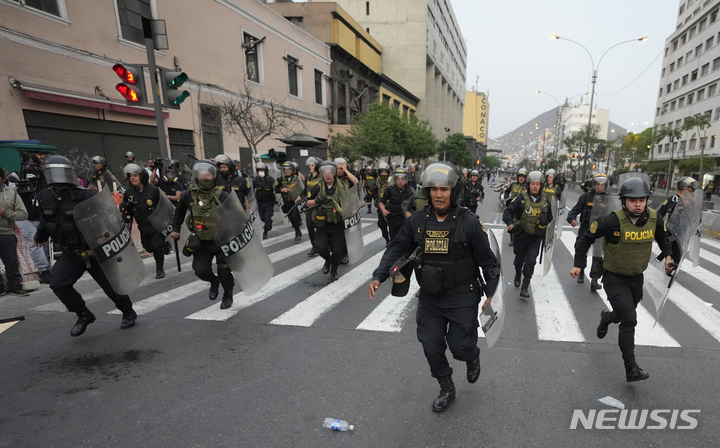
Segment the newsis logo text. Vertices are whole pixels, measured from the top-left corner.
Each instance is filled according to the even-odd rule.
[[[662,409],[649,410],[607,409],[601,410],[590,410],[586,413],[582,410],[574,410],[570,426],[572,430],[578,429],[578,423],[581,429],[687,429],[693,429],[697,427],[699,421],[691,414],[699,414],[701,410],[693,409],[680,410]]]

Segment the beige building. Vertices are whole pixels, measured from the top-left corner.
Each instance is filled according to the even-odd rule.
[[[442,140],[450,133],[463,132],[463,112],[465,97],[467,51],[449,0],[334,0],[345,10],[382,45],[382,68],[383,72],[418,98],[417,113],[420,118],[429,120],[437,137]],[[312,2],[321,2],[326,0],[308,0]],[[421,36],[426,36],[426,41],[421,40]]]
[[[489,120],[489,104],[488,99],[484,92],[468,91],[465,96],[465,103],[463,119],[463,131],[464,135],[473,137],[477,142],[486,146]]]
[[[156,51],[157,65],[184,70],[191,80],[182,87],[191,93],[179,110],[165,110],[165,124],[171,156],[189,164],[188,154],[201,158],[223,153],[242,160],[244,167],[252,161],[249,146],[240,134],[230,132],[223,126],[220,108],[224,103],[245,98],[244,93],[248,87],[253,97],[273,102],[277,108],[290,114],[295,122],[292,130],[326,140],[330,121],[327,110],[329,98],[330,47],[291,23],[259,1],[225,0],[178,1],[174,0],[45,0],[41,2],[20,2],[16,0],[0,0],[0,75],[9,81],[0,88],[3,118],[0,122],[0,139],[38,139],[46,144],[55,145],[85,173],[91,168],[89,159],[95,155],[104,155],[115,172],[124,165],[124,151],[134,151],[139,161],[160,156],[153,107],[128,107],[114,86],[120,81],[111,68],[116,63],[147,63],[142,37],[141,17],[165,19],[170,50]],[[258,153],[284,146],[275,139],[283,136],[278,131],[258,144]]]

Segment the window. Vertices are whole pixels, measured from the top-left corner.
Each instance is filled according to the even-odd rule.
[[[707,18],[706,18],[702,20],[699,25],[699,31],[702,32],[705,28],[706,30],[707,24]]]
[[[369,15],[370,11],[370,8],[369,1],[366,1],[366,15]]]
[[[716,108],[715,111],[714,120],[716,120],[720,119],[720,107],[718,108]]]
[[[323,103],[323,72],[316,69],[314,73],[315,100],[316,104],[322,105]]]
[[[659,90],[659,97],[660,97],[662,96],[663,90],[661,87]]]
[[[719,67],[720,69],[720,57],[715,59],[714,58],[713,65],[713,71],[718,69]]]
[[[668,105],[667,103],[663,105],[663,110],[662,114],[667,113],[668,109]],[[663,130],[665,126],[666,125],[662,125]],[[582,118],[582,115],[581,116]]]
[[[667,125],[667,129],[672,130],[673,128],[673,122],[669,122]]]
[[[681,67],[683,63],[684,57],[680,56],[682,57],[678,58],[677,63],[677,67],[679,68]]]
[[[696,57],[700,55],[702,51],[702,43],[695,48],[694,56]]]
[[[24,3],[27,6],[56,16],[61,17],[60,10],[58,3],[58,0],[25,0]]]
[[[678,143],[679,142],[673,142],[672,147],[673,152],[676,152],[677,151]]]
[[[698,70],[695,70],[691,72],[691,81],[695,81],[697,79],[698,75]]]
[[[708,119],[709,120],[711,119],[712,111],[713,110],[707,110],[709,111],[705,111],[704,114]]]
[[[685,98],[683,97],[678,100],[678,108],[680,108],[684,107],[685,103]]]
[[[711,97],[716,95],[717,89],[717,84],[712,84],[714,85],[709,86],[708,91],[708,97]]]
[[[680,142],[680,151],[684,154],[685,149],[686,151],[686,146],[687,142],[688,141],[684,140]]]
[[[152,19],[151,0],[116,0],[118,14],[120,25],[122,39],[144,45],[145,43],[142,22],[142,18]]]
[[[222,122],[221,107],[202,104],[200,106],[202,134],[203,138],[204,156],[210,158],[223,153]]]
[[[673,72],[675,68],[675,63],[674,62],[669,65],[670,72]]]
[[[714,148],[716,137],[714,134],[711,138],[710,148]]]
[[[403,114],[406,118],[408,115],[409,107],[404,105],[403,106]]]
[[[666,87],[666,93],[670,93],[671,91],[671,84],[668,84]]]
[[[665,50],[664,57],[667,57],[668,52],[669,48],[666,48]]]
[[[383,92],[383,104],[390,105],[390,97],[386,95]]]
[[[682,84],[683,86],[687,84],[688,80],[688,75],[684,75],[682,78]]]
[[[677,119],[679,120],[676,120],[675,124],[675,128],[678,129],[680,128],[682,123],[682,119]]]
[[[662,71],[661,77],[664,77],[665,75],[665,68],[663,68]]]
[[[685,4],[681,5],[679,11],[679,15],[680,15],[684,12],[685,8]]]
[[[718,10],[717,8],[716,10],[712,11],[710,15],[710,23],[714,23],[717,20]]]
[[[689,105],[693,104],[694,94],[692,93],[688,95],[687,100],[687,104]]]
[[[656,111],[656,117],[659,116],[660,112],[660,108],[657,108]]]
[[[673,111],[676,109],[676,101],[672,101],[670,104],[670,110]]]
[[[673,89],[676,90],[678,89],[680,80],[675,80],[673,84]]]
[[[697,142],[696,138],[692,138],[690,141],[688,150],[689,149],[691,151],[695,149],[696,143]]]
[[[394,109],[399,110],[400,110],[400,105],[401,105],[400,101],[394,99],[393,104]]]
[[[694,38],[694,37],[696,33],[697,29],[698,28],[694,27],[689,31],[690,39]]]
[[[295,58],[291,56],[287,55],[285,58],[287,62],[288,71],[289,93],[291,95],[298,97],[300,96],[300,88],[299,75],[298,70],[302,68],[299,64],[299,59]]]
[[[675,51],[677,49],[678,45],[678,41],[677,40],[673,42],[673,51]]]
[[[710,49],[713,46],[714,42],[714,36],[713,36],[706,40],[706,51]]]
[[[669,143],[666,143],[664,146],[664,152],[669,152]]]
[[[708,74],[709,70],[709,63],[708,63],[704,65],[703,65],[701,69],[701,76]]]
[[[689,62],[692,57],[692,51],[690,51],[686,53],[685,57],[685,61],[688,62]]]
[[[246,79],[258,83],[260,82],[259,49],[259,39],[246,33],[243,33],[243,47],[245,56],[246,72]]]

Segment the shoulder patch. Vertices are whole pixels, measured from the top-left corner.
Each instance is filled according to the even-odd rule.
[[[599,222],[595,221],[591,224],[590,229],[591,233],[595,234],[598,228],[598,223]]]
[[[478,219],[479,223],[481,228],[483,232],[487,234],[487,231],[483,223],[479,217]]]
[[[662,205],[666,205],[668,202],[667,198],[663,203]]]
[[[615,236],[619,237],[620,236],[620,232],[618,231],[614,231],[613,235],[614,233],[614,237]]]

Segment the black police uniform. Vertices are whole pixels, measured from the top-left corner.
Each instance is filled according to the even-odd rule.
[[[365,202],[369,203],[374,200],[377,207],[379,201],[382,197],[388,185],[388,180],[381,180],[378,175],[377,183],[367,190],[364,200]],[[388,223],[385,217],[379,208],[377,208],[377,212],[378,219],[377,224],[381,231],[383,237],[388,244],[390,240],[388,229]]]
[[[525,192],[516,197],[504,211],[502,220],[507,225],[515,224],[512,232],[516,234],[513,249],[515,255],[514,262],[516,274],[521,271],[524,279],[523,288],[525,289],[533,275],[534,270],[545,233],[545,228],[553,219],[550,203],[542,192],[536,195]],[[526,228],[523,224],[523,219],[527,219],[526,207],[531,207],[526,201],[531,201],[533,205],[537,204],[540,209],[540,213],[537,225]]]
[[[74,312],[79,316],[88,310],[81,295],[73,286],[86,270],[122,313],[124,318],[135,316],[131,300],[128,295],[117,294],[113,289],[75,222],[73,212],[76,205],[93,197],[93,193],[80,187],[74,186],[69,192],[61,197],[55,197],[52,187],[38,193],[37,200],[42,210],[43,218],[34,239],[41,243],[46,241],[51,237],[53,241],[61,246],[62,250],[61,256],[56,261],[51,270],[52,279],[49,286],[70,312]]]
[[[377,183],[378,179],[377,173],[374,169],[369,172],[365,172],[363,178],[363,184],[367,192],[369,190]],[[366,213],[370,214],[372,205],[370,201],[367,202],[368,212]]]
[[[266,233],[272,229],[274,207],[276,199],[274,185],[275,187],[275,178],[266,175],[265,177],[255,176],[253,179],[253,187],[255,191],[255,197],[258,207],[258,213],[260,218],[264,223],[264,229]]]
[[[665,200],[662,204],[657,211],[658,214],[669,220],[677,204],[680,200],[679,194],[676,194],[671,197]]]
[[[248,180],[237,172],[225,178],[222,174],[217,177],[217,185],[224,187],[224,191],[229,192],[227,193],[233,192],[237,195],[240,202],[245,207],[247,203],[246,199],[250,192],[250,186]]]
[[[478,196],[481,202],[484,198],[485,194],[484,189],[480,180],[473,182],[471,180],[466,183],[463,204],[474,213],[476,213],[477,206],[478,202]]]
[[[567,218],[567,222],[571,224],[575,220],[579,221],[580,225],[576,239],[575,248],[577,252],[577,245],[582,235],[589,229],[593,203],[596,193],[592,190],[586,193],[583,193],[568,214]],[[602,257],[593,256],[590,274],[591,279],[596,280],[603,276],[603,262]],[[582,281],[584,274],[584,269],[580,272],[579,280]],[[605,195],[608,193],[604,192],[600,195]]]
[[[649,253],[644,265],[640,262],[624,263],[623,267],[618,266],[612,267],[606,259],[603,280],[603,284],[609,301],[613,309],[611,313],[604,310],[603,317],[607,314],[607,323],[619,323],[618,342],[627,372],[636,367],[634,352],[634,336],[637,319],[636,309],[643,295],[643,272],[647,265],[647,260],[653,256]],[[586,265],[586,254],[597,238],[604,238],[604,248],[606,252],[608,246],[622,244],[621,225],[620,218],[617,213],[622,217],[626,216],[622,209],[608,215],[600,217],[591,227],[580,236],[575,248],[574,266],[583,269]],[[671,246],[668,242],[669,233],[665,228],[664,220],[650,208],[646,208],[634,224],[630,221],[626,222],[626,226],[639,230],[647,225],[653,233],[650,239],[654,238],[661,250],[661,258],[672,255]],[[639,238],[633,237],[627,246],[638,246]],[[626,275],[616,272],[625,269],[630,269],[630,275]],[[653,214],[657,222],[652,226]]]
[[[160,192],[159,188],[151,184],[147,184],[142,190],[138,190],[131,184],[124,194],[123,201],[119,207],[126,223],[131,223],[134,217],[141,235],[141,242],[143,247],[148,253],[152,253],[156,264],[156,268],[159,275],[164,266],[164,257],[166,250],[166,244],[165,237],[152,226],[147,220],[155,210],[160,200]]]
[[[295,204],[295,198],[291,196],[290,192],[284,193],[280,192],[282,188],[289,188],[289,185],[301,181],[297,175],[295,174],[288,177],[283,175],[279,178],[275,187],[275,192],[280,193],[283,201],[281,209],[283,213],[289,213],[288,217],[292,226],[296,232],[296,236],[300,234],[301,220],[300,214]]]
[[[102,187],[103,189],[108,188],[113,188],[113,185],[116,185],[118,189],[122,188],[120,183],[117,179],[107,168],[108,167],[104,167],[99,171],[95,171],[90,179],[89,184],[95,183],[96,187],[98,190]]]
[[[378,267],[373,273],[373,279],[383,283],[389,276],[389,270],[400,257],[407,257],[418,247],[422,248],[422,267],[415,270],[420,286],[419,300],[416,319],[417,323],[417,338],[421,343],[433,377],[438,378],[449,377],[453,372],[444,353],[448,346],[455,359],[468,362],[475,360],[481,351],[477,345],[478,309],[484,289],[487,296],[492,296],[497,288],[501,268],[490,247],[486,230],[477,216],[461,206],[452,206],[443,222],[438,222],[433,206],[428,206],[408,218],[385,252]],[[482,267],[485,281],[483,285],[478,267]]]
[[[168,176],[162,176],[159,180],[158,186],[169,198],[175,196],[179,190],[181,192],[186,190],[185,186],[179,182],[177,177],[171,178],[166,177]],[[176,200],[170,199],[173,206],[177,206],[178,201]]]
[[[341,184],[336,177],[333,187],[328,186],[326,182],[322,179],[311,191],[309,197],[312,197],[320,205],[316,208],[312,210],[312,216],[316,227],[315,244],[317,250],[320,256],[328,262],[329,260],[331,272],[336,274],[339,266],[346,251],[346,245],[344,232],[343,219],[337,211],[332,199],[337,202],[337,197],[340,192],[344,190],[344,184]]]
[[[388,186],[379,202],[382,202],[389,213],[386,218],[389,226],[389,236],[391,240],[395,238],[405,221],[405,214],[403,208],[403,204],[413,196],[414,190],[406,184],[403,188],[399,188],[396,184]]]
[[[315,239],[316,229],[315,224],[312,218],[312,212],[305,213],[305,217],[308,234],[312,247],[310,254],[312,256],[317,255],[317,250],[315,244]],[[310,173],[306,178],[305,187],[301,196],[306,196],[307,200],[315,199],[312,195],[312,191],[317,184],[321,181],[321,175]]]

